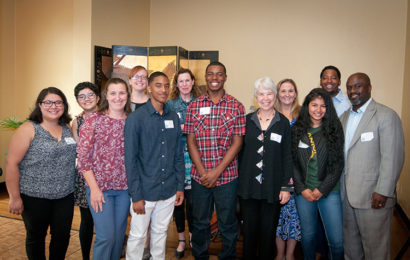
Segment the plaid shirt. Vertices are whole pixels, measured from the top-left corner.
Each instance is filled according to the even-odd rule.
[[[231,95],[225,94],[216,105],[210,99],[208,94],[204,94],[192,102],[188,107],[184,130],[185,134],[195,134],[196,140],[199,150],[202,162],[206,170],[214,169],[223,159],[232,142],[232,136],[243,136],[245,133],[245,111],[243,105]],[[230,182],[238,177],[238,158],[236,157],[225,170],[218,179],[216,185],[219,186]],[[200,177],[194,164],[191,170],[191,177],[200,184]]]

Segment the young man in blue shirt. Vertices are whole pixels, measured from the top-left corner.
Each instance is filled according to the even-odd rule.
[[[150,252],[153,259],[164,259],[167,230],[173,213],[174,207],[182,204],[184,197],[184,163],[183,148],[180,141],[181,133],[178,115],[165,105],[169,92],[169,79],[163,72],[153,72],[149,78],[147,87],[151,100],[128,116],[125,126],[125,163],[127,176],[128,188],[132,203],[130,212],[132,217],[127,247],[126,259],[141,259],[144,251],[144,241],[149,223],[151,222],[151,231]]]

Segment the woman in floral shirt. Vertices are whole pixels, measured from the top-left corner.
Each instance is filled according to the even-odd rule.
[[[101,105],[98,111],[87,116],[80,130],[80,136],[77,148],[78,158],[78,171],[86,181],[86,193],[89,206],[93,217],[96,236],[93,249],[93,259],[114,259],[116,260],[120,258],[122,246],[127,224],[127,219],[130,203],[127,184],[124,161],[124,128],[125,120],[130,111],[130,99],[127,85],[122,79],[116,78],[112,78],[107,82],[105,90],[102,95],[102,100]]]

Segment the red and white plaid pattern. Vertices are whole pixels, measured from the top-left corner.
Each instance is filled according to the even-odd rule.
[[[202,162],[206,170],[214,169],[222,160],[230,146],[234,135],[242,137],[245,133],[245,111],[243,105],[232,96],[225,94],[216,105],[210,99],[208,94],[204,94],[192,102],[188,107],[184,130],[185,134],[195,134],[196,139]],[[219,186],[230,182],[238,177],[238,159],[236,157],[220,176],[217,181],[216,185]],[[191,170],[191,177],[200,184],[200,177],[194,164]]]

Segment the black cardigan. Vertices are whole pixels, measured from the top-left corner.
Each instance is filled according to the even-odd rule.
[[[339,180],[344,166],[344,158],[343,152],[341,152],[338,159],[333,172],[329,172],[327,169],[328,154],[327,141],[326,137],[323,135],[323,131],[319,131],[313,135],[313,138],[315,143],[317,155],[318,173],[318,179],[322,182],[317,189],[326,197],[332,190],[335,186]],[[299,140],[298,145],[296,161],[294,163],[294,184],[296,193],[299,194],[304,190],[307,189],[306,182],[307,169],[310,156],[312,151],[309,139],[307,134],[302,136],[301,140]],[[307,145],[307,148],[302,148],[303,144]],[[343,139],[343,132],[339,133]],[[295,138],[294,134],[291,138]],[[292,132],[295,128],[293,126]],[[300,142],[303,142],[302,146]]]
[[[275,116],[264,134],[264,143],[256,138],[262,133],[256,112],[246,115],[246,132],[242,149],[239,155],[239,172],[238,195],[244,199],[266,199],[270,204],[279,200],[279,191],[289,191],[293,188],[288,185],[293,172],[293,164],[291,150],[291,133],[288,119],[276,111]],[[255,177],[262,172],[256,165],[261,159],[263,158],[264,165],[263,169],[263,181],[261,186]],[[271,134],[276,134],[281,136],[281,143],[271,140]],[[257,153],[258,150],[263,144],[264,152],[262,157]]]

